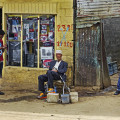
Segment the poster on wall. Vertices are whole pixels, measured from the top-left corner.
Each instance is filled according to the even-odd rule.
[[[20,62],[21,50],[13,50],[13,61],[16,62]]]
[[[49,20],[43,20],[42,19],[41,24],[45,25],[49,25]]]
[[[18,33],[14,33],[14,40],[18,40]]]
[[[53,47],[41,47],[41,59],[43,60],[50,59],[48,60],[53,59]]]
[[[47,29],[47,25],[42,25],[42,30],[46,30]]]
[[[32,40],[34,39],[34,32],[29,32],[29,39]]]
[[[43,68],[49,68],[50,64],[50,62],[53,60],[43,60]]]
[[[19,33],[17,32],[21,31],[21,25],[12,25],[12,33]]]
[[[24,29],[26,34],[26,38],[24,39],[28,40],[29,38],[29,24],[24,24]]]
[[[43,46],[46,47],[54,46],[53,43],[52,43],[49,41],[45,41],[44,43],[43,41]]]
[[[47,30],[41,30],[41,34],[43,35],[47,35]]]
[[[48,35],[48,39],[52,42],[54,42],[54,36],[53,32],[49,32]]]
[[[41,36],[40,40],[43,42],[47,41],[47,36]]]
[[[52,30],[54,33],[54,24],[49,24],[49,28],[51,32]]]

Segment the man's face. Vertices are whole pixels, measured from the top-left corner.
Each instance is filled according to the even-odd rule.
[[[0,39],[4,38],[3,37],[3,35],[0,35]]]
[[[61,60],[62,58],[62,54],[57,53],[56,56],[57,60]]]

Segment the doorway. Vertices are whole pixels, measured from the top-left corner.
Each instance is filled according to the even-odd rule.
[[[0,8],[0,29],[2,29],[2,8]]]
[[[99,55],[98,54],[100,53],[98,49],[100,45],[100,39],[101,41],[100,34],[100,25],[99,23],[95,25],[94,25],[91,27],[86,27],[78,30],[77,34],[76,51],[76,78],[75,76],[76,80],[76,85],[87,87],[88,86],[97,86],[97,74],[95,74],[97,70],[100,65],[100,64],[97,60]]]
[[[75,66],[75,85],[78,86],[89,87],[98,86],[101,88],[105,88],[110,86],[111,82],[109,78],[107,66],[105,50],[105,42],[102,36],[103,36],[103,25],[100,23],[96,23],[98,24],[95,24],[90,27],[86,27],[78,29],[77,28],[76,37],[77,41],[76,42],[76,47],[75,61],[76,59]]]
[[[120,68],[120,26],[119,28],[120,22],[120,17],[116,17],[112,18],[107,18],[103,20],[103,24],[104,28],[103,26],[104,30],[103,28],[105,42],[106,48],[107,63],[108,63],[109,74],[111,79],[111,84],[113,85],[117,85],[118,80],[119,76]]]

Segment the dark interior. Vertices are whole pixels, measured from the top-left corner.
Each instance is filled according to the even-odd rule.
[[[0,29],[2,29],[2,9],[0,9]]]

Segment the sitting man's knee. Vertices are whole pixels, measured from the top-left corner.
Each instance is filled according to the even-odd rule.
[[[53,71],[49,70],[48,69],[47,74],[51,74],[52,72]]]
[[[42,79],[42,75],[40,75],[39,77],[38,75],[38,80],[41,80]]]

